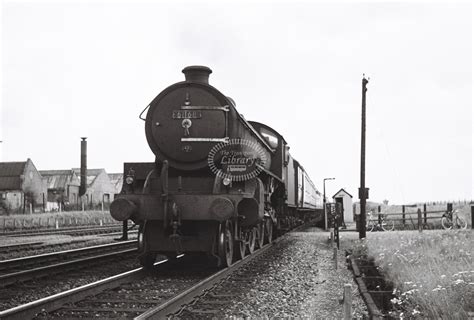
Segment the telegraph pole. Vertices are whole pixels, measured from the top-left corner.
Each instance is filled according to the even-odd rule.
[[[368,188],[365,187],[365,145],[366,123],[366,95],[368,79],[364,76],[362,80],[362,113],[361,136],[361,159],[360,182],[359,194],[360,204],[360,215],[359,234],[359,238],[361,239],[366,237],[366,200],[368,197]]]
[[[323,201],[324,219],[324,228],[326,231],[328,227],[327,222],[327,214],[326,203],[326,199],[325,184],[326,180],[333,180],[336,178],[324,178],[323,181]]]

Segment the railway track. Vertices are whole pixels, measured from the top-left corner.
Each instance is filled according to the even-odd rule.
[[[28,230],[3,232],[0,235],[4,236],[15,237],[35,236],[50,235],[56,235],[56,234],[77,236],[80,235],[105,234],[110,233],[116,233],[121,232],[122,228],[122,224],[112,224],[114,225],[96,226],[86,226],[65,228],[55,229],[36,229]]]
[[[187,318],[196,318],[203,314],[212,314],[216,310],[210,310],[208,305],[204,311],[197,307],[189,307],[201,303],[213,306],[218,309],[221,303],[229,302],[232,296],[225,284],[226,280],[234,274],[241,278],[243,274],[252,274],[247,271],[277,243],[280,238],[258,250],[227,268],[220,270],[210,266],[208,260],[189,256],[185,256],[172,261],[164,260],[156,263],[153,269],[149,271],[139,268],[45,298],[7,310],[0,312],[0,319],[21,319],[34,317],[40,319],[89,318],[93,317],[102,319],[113,318],[161,319],[166,317],[183,316]]]
[[[40,252],[46,253],[51,251],[66,250],[71,247],[77,247],[86,245],[87,241],[88,242],[92,240],[90,238],[86,239],[82,239],[74,239],[64,242],[57,242],[41,241],[12,244],[0,246],[0,255],[5,255],[10,256],[9,258],[32,255],[36,255]],[[128,235],[130,240],[136,239],[137,233],[139,233],[135,230],[133,231],[129,231]],[[122,231],[117,233],[109,233],[99,236],[109,236],[122,235]]]
[[[70,250],[66,252],[7,260],[0,262],[0,310],[2,310],[49,295],[55,292],[61,292],[64,288],[68,289],[95,281],[101,277],[112,275],[129,269],[131,265],[138,265],[136,258],[135,240],[130,242],[96,246],[92,248],[84,248],[80,250]]]
[[[124,242],[100,245],[95,246],[63,251],[30,256],[0,261],[0,283],[0,287],[7,286],[9,282],[4,279],[9,278],[10,275],[22,273],[32,273],[35,269],[44,268],[49,271],[54,265],[62,266],[66,263],[70,263],[80,259],[103,255],[106,253],[112,253],[128,251],[136,251],[136,241],[132,240]]]
[[[20,253],[25,256],[28,255],[35,255],[36,252],[47,248],[54,249],[60,249],[64,246],[77,245],[89,241],[85,239],[77,239],[68,242],[64,242],[50,243],[41,241],[35,242],[24,243],[7,245],[0,247],[0,254],[7,254]],[[31,254],[27,253],[31,252]]]
[[[45,246],[44,242],[40,241],[35,241],[37,242],[28,242],[16,244],[5,245],[1,245],[0,248],[0,254],[2,254],[12,252],[23,251],[31,248]]]
[[[35,319],[53,319],[91,317],[97,317],[102,319],[118,317],[123,318],[130,318],[139,317],[139,319],[152,318],[162,319],[166,314],[178,312],[181,307],[192,300],[203,292],[229,276],[273,246],[269,244],[228,268],[219,270],[209,264],[207,259],[185,256],[172,261],[165,260],[155,263],[154,269],[147,272],[143,268],[139,268],[45,298],[7,310],[0,312],[0,319],[20,319],[31,318],[36,315]]]

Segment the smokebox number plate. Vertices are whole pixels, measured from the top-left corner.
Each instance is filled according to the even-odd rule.
[[[202,115],[201,111],[187,110],[173,110],[172,115],[172,119],[198,119],[202,118]]]

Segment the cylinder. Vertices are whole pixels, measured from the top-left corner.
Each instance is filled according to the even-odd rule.
[[[231,218],[234,212],[234,206],[232,202],[228,199],[223,197],[219,197],[213,201],[210,207],[210,213],[212,217],[213,218],[221,222]]]
[[[111,215],[115,220],[120,221],[124,221],[132,217],[133,214],[137,212],[137,207],[132,201],[122,198],[118,198],[113,201],[110,206],[110,211]]]
[[[246,227],[256,225],[263,217],[263,210],[261,213],[260,210],[259,205],[256,199],[252,198],[244,198],[238,203],[237,207],[238,215],[244,217],[242,222],[242,226]]]

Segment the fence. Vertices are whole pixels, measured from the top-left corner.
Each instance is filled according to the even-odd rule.
[[[435,201],[421,202],[417,202],[414,204],[420,206],[428,204],[429,205],[446,205],[449,203],[460,205],[474,204],[474,199],[464,199],[462,200],[453,200]]]
[[[16,230],[23,230],[57,228],[80,226],[103,225],[116,224],[117,222],[107,213],[99,211],[86,211],[84,212],[81,211],[77,212],[71,212],[60,214],[44,214],[26,215],[4,216],[0,217],[0,232],[4,232]]]
[[[378,211],[375,215],[378,223],[381,224],[383,216],[385,222],[394,220],[396,229],[432,229],[441,226],[441,217],[446,213],[453,210],[453,203],[446,203],[446,209],[428,209],[428,205],[424,203],[422,209],[415,205],[401,205],[401,212],[381,212],[381,207],[378,205]]]
[[[86,211],[108,211],[110,207],[110,202],[104,202],[93,204],[91,203],[83,205],[79,203],[75,204],[56,202],[34,203],[26,203],[19,207],[14,209],[10,208],[5,204],[0,201],[0,216],[6,215],[23,214],[31,214],[51,212],[63,212]]]

